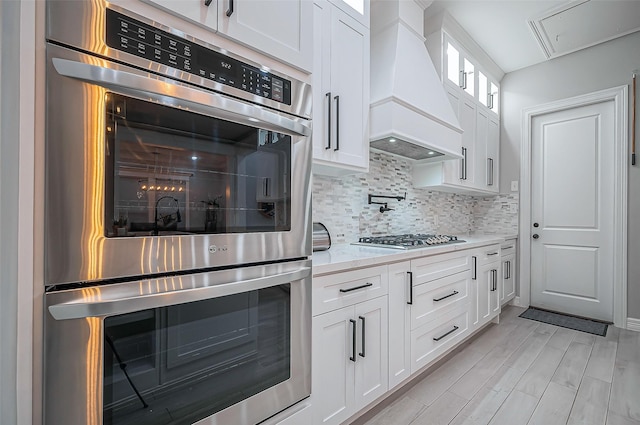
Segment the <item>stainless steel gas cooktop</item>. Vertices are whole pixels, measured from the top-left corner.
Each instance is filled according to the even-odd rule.
[[[457,236],[425,234],[404,234],[397,235],[362,237],[356,242],[351,244],[358,245],[408,250],[409,249],[424,248],[430,246],[457,243],[466,242],[457,238]]]

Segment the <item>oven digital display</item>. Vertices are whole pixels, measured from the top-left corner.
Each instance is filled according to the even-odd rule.
[[[166,32],[109,9],[106,9],[106,43],[109,47],[122,51],[195,75],[265,98],[284,104],[291,105],[291,81],[274,75],[270,73]]]

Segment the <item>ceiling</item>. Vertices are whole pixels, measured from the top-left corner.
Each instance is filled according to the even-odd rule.
[[[491,58],[506,73],[542,62],[548,59],[560,56],[636,31],[640,30],[640,0],[583,0],[573,1],[487,0],[435,0],[425,12],[429,15],[435,15],[446,10]]]

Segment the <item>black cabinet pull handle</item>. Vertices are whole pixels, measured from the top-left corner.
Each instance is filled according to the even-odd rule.
[[[407,273],[409,277],[409,299],[407,302],[408,305],[412,305],[413,303],[413,272],[408,271]]]
[[[461,160],[461,168],[460,179],[462,180],[466,180],[466,155],[467,149],[464,147],[462,147],[462,154],[463,158]]]
[[[361,316],[359,316],[359,320],[360,319],[362,323],[361,333],[362,351],[358,355],[364,358],[365,356],[365,317]]]
[[[226,16],[229,17],[234,13],[234,0],[229,0],[229,7],[226,12]]]
[[[433,298],[434,303],[435,302],[438,302],[450,297],[457,295],[460,292],[456,291],[452,291],[454,292],[450,294],[439,298]]]
[[[511,262],[509,261],[507,262],[508,266],[508,274],[507,278],[511,279]]]
[[[472,270],[473,268],[472,276],[472,280],[476,280],[477,278],[477,258],[476,256],[472,256]]]
[[[494,252],[492,253],[487,253],[487,256],[492,256],[497,255],[500,253],[498,252]]]
[[[325,96],[327,99],[327,144],[325,148],[327,150],[331,149],[331,96],[331,92],[327,92]]]
[[[352,356],[349,357],[349,360],[356,362],[356,349],[357,351],[356,344],[356,328],[357,324],[355,320],[351,319],[349,320],[352,325]]]
[[[212,0],[204,0],[204,5],[207,7],[209,7],[212,2]]]
[[[340,147],[339,148],[340,127],[339,116],[340,118],[339,109],[339,95],[334,97],[334,100],[336,100],[336,146],[334,150],[334,151],[338,151]]]
[[[366,283],[366,284],[359,286],[347,289],[342,289],[338,290],[342,293],[345,293],[373,286],[373,283]]]
[[[435,341],[439,341],[446,337],[454,332],[460,328],[454,325],[453,329],[447,332],[439,337],[434,337],[433,340]]]

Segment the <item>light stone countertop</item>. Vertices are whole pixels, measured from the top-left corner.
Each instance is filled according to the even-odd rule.
[[[424,248],[404,250],[362,246],[358,245],[344,244],[333,245],[329,250],[314,252],[312,257],[313,267],[313,276],[317,276],[365,267],[374,266],[403,261],[426,256],[475,248],[496,243],[501,243],[506,240],[516,238],[515,234],[505,235],[478,235],[458,236],[467,242],[434,246]]]

